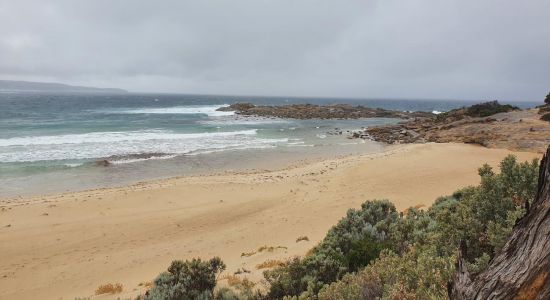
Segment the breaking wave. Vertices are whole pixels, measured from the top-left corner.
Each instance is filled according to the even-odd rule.
[[[148,157],[135,157],[147,153],[162,153],[166,155],[177,155],[195,152],[237,148],[259,148],[286,142],[288,139],[262,138],[257,137],[257,129],[220,132],[188,133],[177,133],[169,131],[154,130],[123,132],[100,132],[51,136],[20,137],[4,139],[0,139],[0,162],[28,162],[50,160],[66,160],[91,159],[115,157],[140,160]],[[156,158],[155,154],[149,158]]]

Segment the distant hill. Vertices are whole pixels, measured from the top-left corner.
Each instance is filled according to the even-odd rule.
[[[128,91],[122,89],[116,88],[99,88],[93,87],[75,86],[59,83],[38,82],[18,81],[4,80],[0,80],[0,91],[13,91],[54,92],[88,92],[111,93],[127,93]]]

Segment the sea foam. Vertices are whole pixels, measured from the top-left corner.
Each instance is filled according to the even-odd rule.
[[[48,145],[75,144],[96,143],[128,142],[154,140],[176,140],[202,138],[210,138],[240,135],[254,135],[258,132],[255,128],[249,130],[218,132],[188,133],[176,133],[168,131],[158,130],[133,131],[125,132],[96,132],[80,134],[71,134],[47,136],[13,137],[15,138],[0,139],[0,147],[13,146]]]
[[[213,117],[227,116],[234,115],[234,111],[218,111],[217,109],[229,106],[227,105],[193,105],[191,106],[182,106],[159,108],[142,108],[132,109],[117,111],[117,113],[132,114],[201,114]]]
[[[168,131],[101,132],[52,136],[23,137],[4,139],[0,139],[0,162],[28,162],[50,160],[96,159],[117,156],[137,155],[145,153],[165,153],[171,155],[176,155],[223,149],[262,148],[287,142],[287,139],[262,138],[256,137],[257,129],[220,132],[190,133],[176,133]]]

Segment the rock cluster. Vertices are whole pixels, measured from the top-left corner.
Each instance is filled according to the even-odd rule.
[[[277,106],[258,106],[248,103],[236,103],[229,106],[217,109],[221,111],[234,111],[238,114],[245,115],[251,115],[265,117],[292,118],[295,119],[352,119],[380,117],[393,118],[400,118],[405,119],[417,117],[432,117],[435,115],[427,112],[406,112],[389,110],[377,108],[372,108],[361,106],[355,106],[347,104],[322,105],[306,104],[297,104]]]
[[[442,143],[451,142],[479,144],[486,147],[501,148],[526,151],[542,152],[550,142],[550,123],[539,120],[537,110],[514,110],[509,112],[499,113],[486,117],[472,117],[465,114],[452,113],[442,117],[432,118],[419,118],[392,125],[379,126],[367,128],[365,132],[371,139],[389,144],[435,142]]]
[[[397,125],[391,125],[376,127],[369,128],[361,135],[358,137],[367,137],[376,141],[380,141],[389,144],[416,143],[423,143],[426,141],[422,134],[413,129],[409,129],[403,124],[399,124]]]

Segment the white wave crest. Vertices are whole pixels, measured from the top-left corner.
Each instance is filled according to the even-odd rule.
[[[277,139],[257,138],[256,129],[227,132],[189,133],[178,133],[163,131],[104,132],[55,136],[27,137],[0,139],[0,162],[26,162],[52,160],[65,160],[92,159],[148,153],[185,154],[198,151],[207,150],[242,148],[258,148],[287,142],[287,139]]]
[[[227,105],[195,105],[191,106],[182,106],[159,108],[142,108],[132,109],[117,111],[117,113],[131,114],[203,114],[208,116],[213,117],[227,116],[234,115],[234,111],[218,111],[217,109],[229,106]]]
[[[157,130],[122,132],[98,132],[79,134],[72,134],[52,136],[41,136],[19,137],[4,139],[0,139],[0,147],[15,146],[46,145],[78,144],[95,143],[128,142],[155,140],[180,140],[185,139],[208,138],[241,135],[255,135],[258,131],[255,129],[247,130],[223,132],[189,133],[176,133]]]

